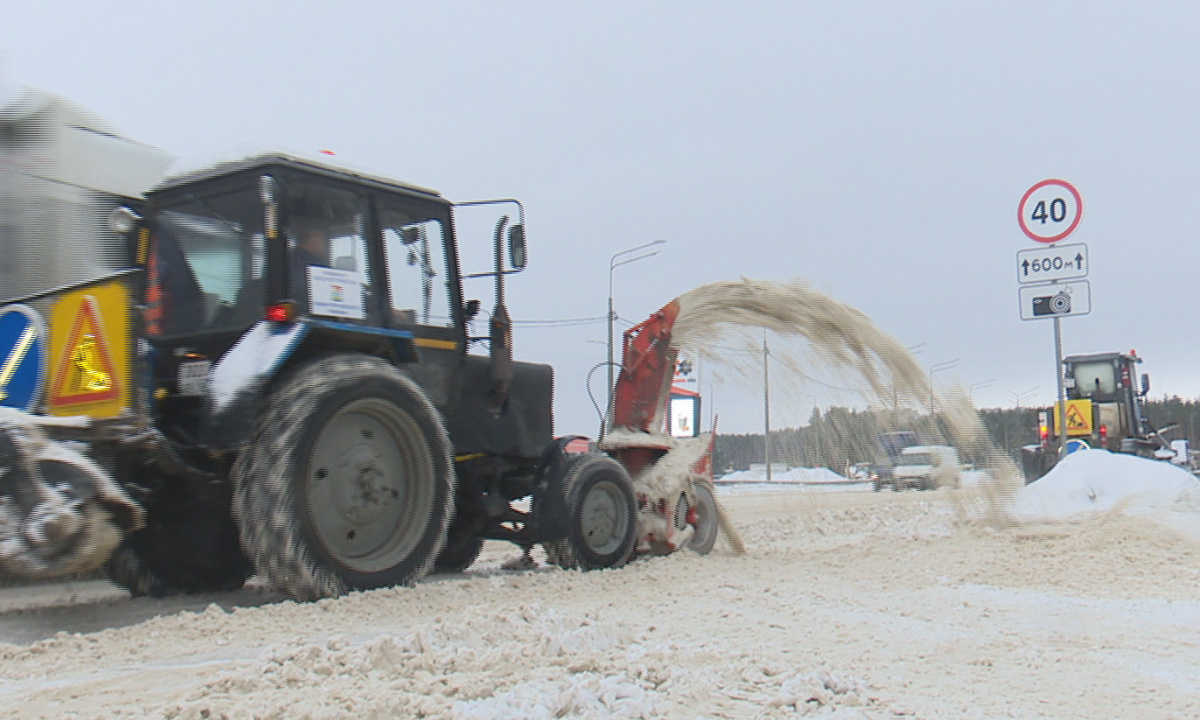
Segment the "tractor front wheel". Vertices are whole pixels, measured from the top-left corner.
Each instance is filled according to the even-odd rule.
[[[617,567],[627,562],[633,551],[637,532],[637,508],[631,479],[623,466],[608,456],[593,454],[579,454],[568,459],[563,476],[563,491],[565,495],[569,530],[567,538],[543,543],[549,561],[564,568],[595,569]]]

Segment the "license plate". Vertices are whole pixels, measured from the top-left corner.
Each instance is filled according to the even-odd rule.
[[[207,393],[209,372],[211,368],[211,361],[205,360],[181,363],[178,369],[178,386],[180,395],[203,395]]]

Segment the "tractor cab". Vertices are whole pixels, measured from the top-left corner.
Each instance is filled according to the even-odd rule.
[[[1066,428],[1068,436],[1086,436],[1091,446],[1118,451],[1125,438],[1140,437],[1146,435],[1145,420],[1141,401],[1149,390],[1149,376],[1142,374],[1140,390],[1135,382],[1136,366],[1143,361],[1132,350],[1129,354],[1116,352],[1075,355],[1064,358],[1064,385],[1068,402]]]
[[[150,193],[140,252],[146,267],[141,318],[149,347],[156,425],[175,438],[222,449],[237,443],[248,434],[247,410],[236,410],[239,396],[252,397],[287,364],[303,361],[334,348],[385,358],[395,364],[413,363],[420,356],[442,369],[436,372],[413,371],[439,409],[447,411],[458,378],[438,357],[465,354],[468,322],[478,303],[464,304],[452,226],[453,205],[435,191],[295,157],[277,154],[255,157],[171,178]]]
[[[1060,410],[1046,409],[1038,412],[1039,443],[1022,447],[1022,457],[1027,481],[1037,479],[1053,468],[1059,458],[1058,449],[1060,444],[1069,451],[1075,448],[1097,448],[1151,458],[1189,457],[1186,448],[1177,453],[1162,436],[1171,426],[1154,429],[1146,416],[1143,403],[1149,391],[1149,376],[1143,373],[1139,384],[1135,381],[1136,367],[1143,360],[1133,351],[1071,355],[1063,359],[1066,402]]]

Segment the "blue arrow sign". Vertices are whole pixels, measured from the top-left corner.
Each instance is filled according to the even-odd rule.
[[[23,305],[12,305],[0,309],[0,406],[14,407],[29,412],[34,410],[41,393],[45,377],[46,330],[44,322],[35,310]]]

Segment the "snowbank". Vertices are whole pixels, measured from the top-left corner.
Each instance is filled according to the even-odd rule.
[[[859,481],[851,480],[824,467],[818,468],[791,468],[783,469],[773,466],[771,478],[771,483],[806,483],[810,484],[829,483],[844,483],[855,484]],[[747,470],[731,472],[714,480],[718,483],[726,484],[741,483],[763,483],[767,482],[765,466],[753,466]]]
[[[1129,513],[1162,516],[1162,511],[1188,514],[1195,522],[1200,516],[1200,481],[1190,473],[1172,464],[1097,449],[1071,453],[1045,476],[1027,486],[1016,495],[1011,511],[1013,518],[1023,522],[1055,522],[1082,518],[1088,515],[1118,509]]]

